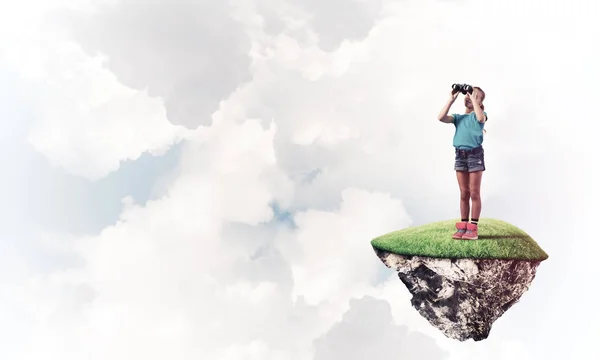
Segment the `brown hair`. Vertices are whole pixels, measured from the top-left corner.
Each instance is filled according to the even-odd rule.
[[[481,105],[481,109],[484,110],[484,107],[483,102],[485,99],[485,93],[480,87],[476,86],[474,86],[473,89],[476,89],[480,91],[482,95],[482,97],[481,101],[482,101]]]
[[[484,110],[483,100],[485,100],[485,93],[480,87],[476,86],[472,88],[480,91],[482,95],[482,98],[481,109]],[[483,134],[486,134],[487,132],[484,128],[483,130]],[[487,123],[487,118],[486,121]]]

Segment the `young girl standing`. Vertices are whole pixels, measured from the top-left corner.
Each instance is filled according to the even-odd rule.
[[[438,120],[445,123],[454,123],[455,129],[453,144],[455,151],[455,161],[454,168],[456,172],[460,193],[460,205],[461,221],[455,224],[457,230],[452,237],[455,239],[478,240],[478,224],[481,208],[480,188],[483,171],[485,171],[484,151],[482,146],[484,125],[487,120],[487,113],[483,111],[484,107],[482,103],[486,95],[480,87],[473,87],[472,93],[466,93],[464,101],[466,113],[447,115],[459,93],[453,89],[447,102],[438,116]],[[469,223],[469,212],[471,216]]]

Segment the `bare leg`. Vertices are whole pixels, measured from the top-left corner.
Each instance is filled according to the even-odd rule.
[[[470,197],[472,204],[472,218],[479,219],[481,211],[481,207],[480,188],[483,171],[477,171],[475,172],[471,172],[469,176],[469,189]]]
[[[461,219],[469,219],[470,204],[469,203],[470,198],[469,181],[470,177],[468,171],[456,171],[460,192],[460,205]]]

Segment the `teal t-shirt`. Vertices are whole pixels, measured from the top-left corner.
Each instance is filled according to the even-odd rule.
[[[454,119],[453,123],[456,129],[453,141],[453,147],[460,149],[470,149],[478,147],[483,143],[483,131],[485,123],[481,123],[477,119],[474,111],[468,114],[453,114]],[[487,113],[485,112],[486,117],[487,122]]]

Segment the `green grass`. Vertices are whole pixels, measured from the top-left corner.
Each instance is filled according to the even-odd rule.
[[[456,231],[455,226],[456,220],[449,220],[432,223],[420,226],[411,227],[379,236],[371,241],[372,246],[377,249],[402,255],[412,255],[442,258],[471,258],[494,259],[514,259],[543,261],[549,257],[530,236],[522,230],[506,222],[494,219],[484,218],[479,220],[478,240],[460,240],[452,239],[452,234]]]

